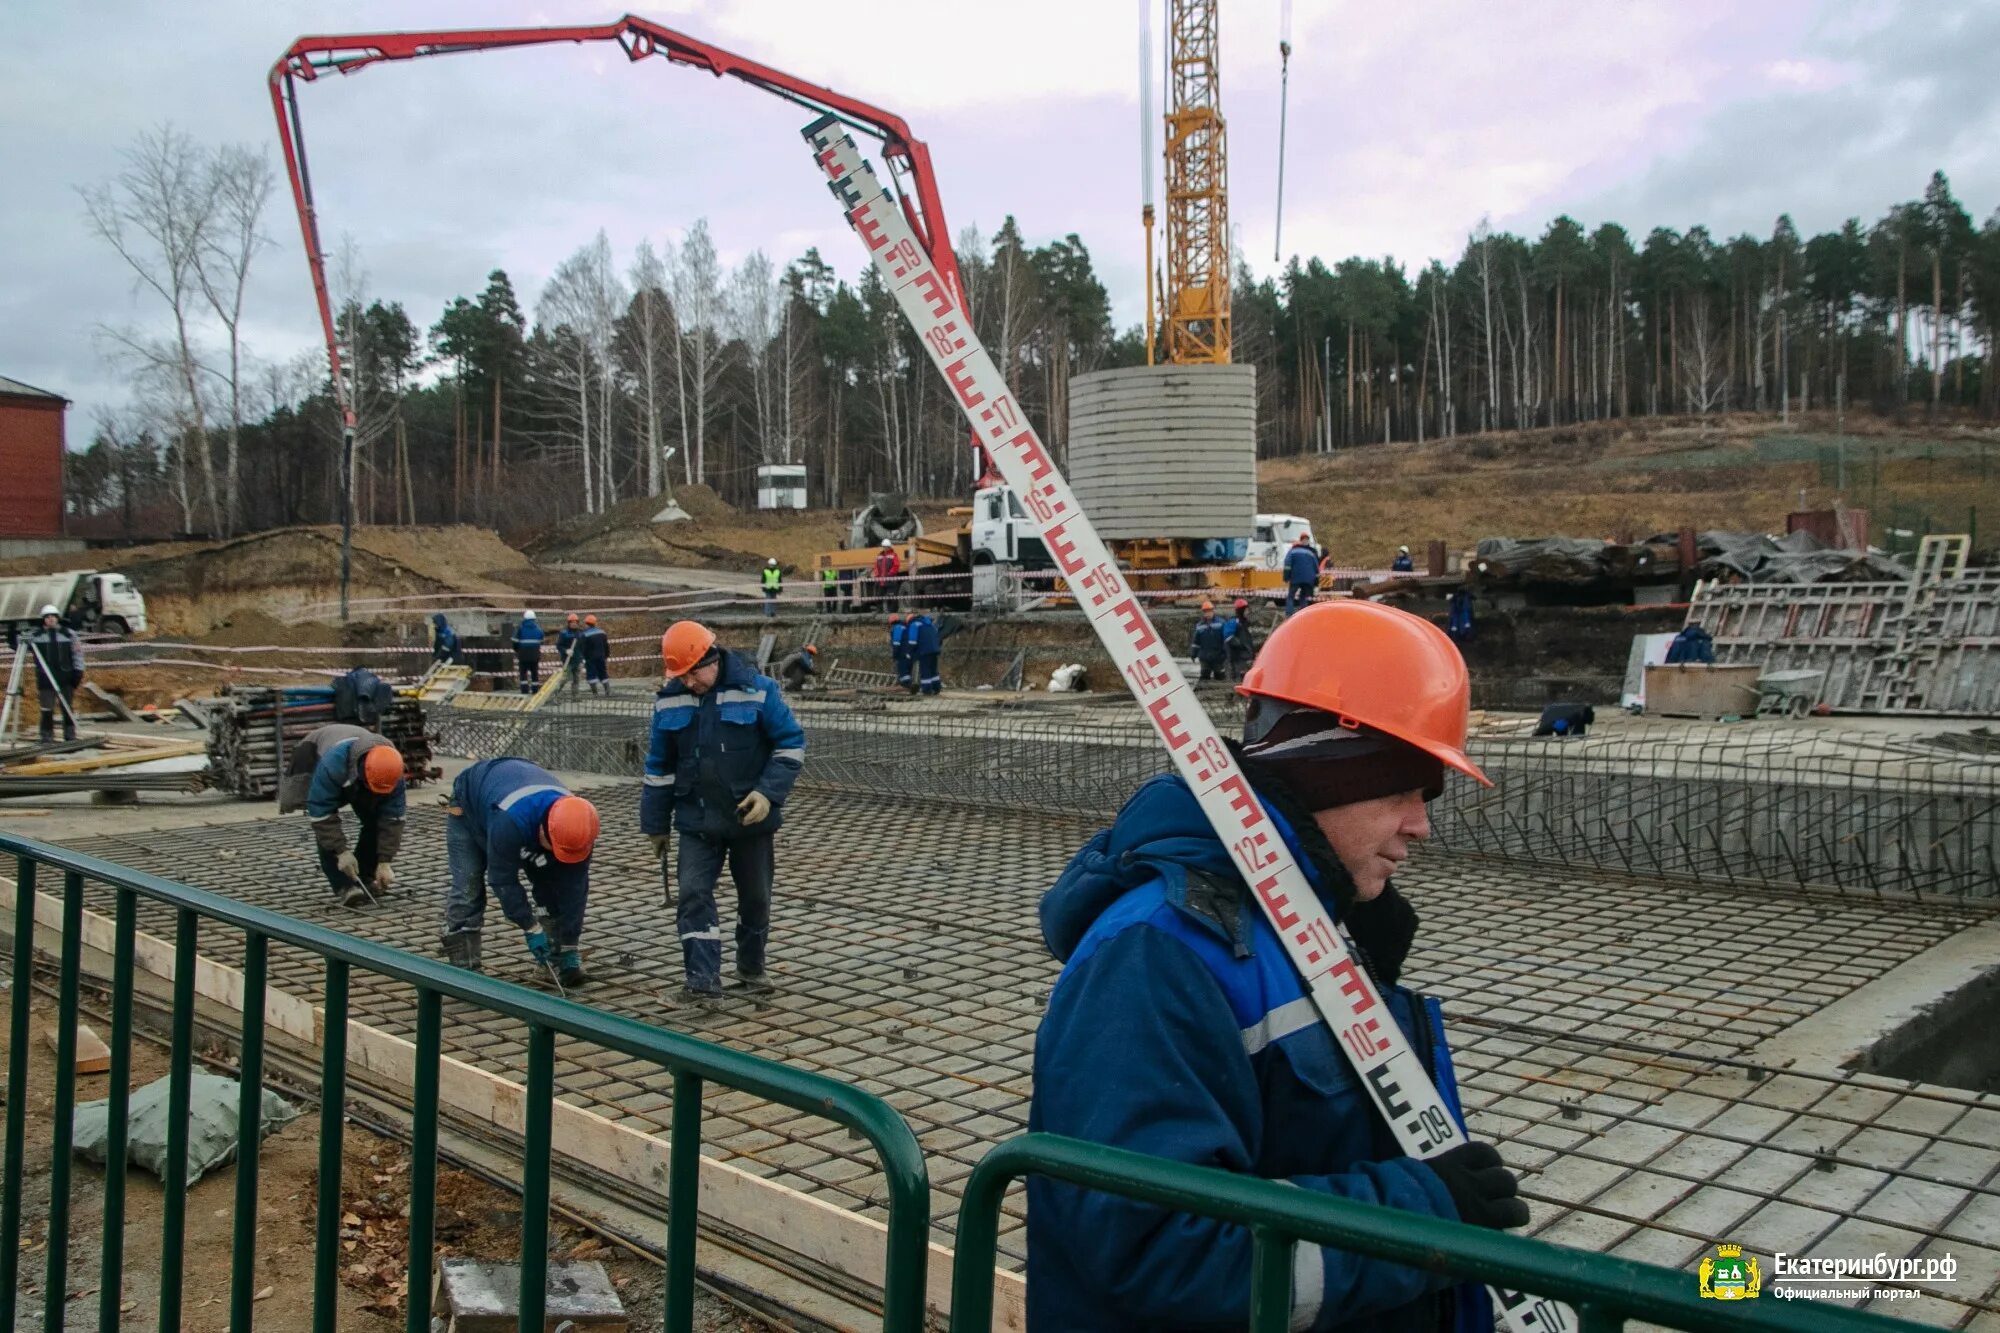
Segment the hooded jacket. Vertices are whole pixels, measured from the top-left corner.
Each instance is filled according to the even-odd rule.
[[[640,805],[641,831],[647,835],[666,834],[670,829],[723,840],[772,834],[782,825],[782,807],[804,764],[805,736],[774,680],[761,674],[740,654],[724,649],[716,682],[705,694],[693,694],[677,678],[661,689],[656,697]],[[760,823],[745,829],[737,817],[735,806],[754,789],[769,798],[772,812]]]
[[[1311,546],[1296,542],[1286,553],[1283,563],[1283,571],[1287,584],[1293,586],[1317,585],[1320,571],[1318,555]]]
[[[1449,1192],[1432,1168],[1403,1154],[1309,999],[1303,983],[1186,785],[1175,776],[1142,784],[1111,826],[1081,849],[1039,906],[1045,940],[1064,967],[1038,1034],[1030,1128],[1296,1184],[1302,1188],[1457,1220]],[[1205,1330],[1246,1326],[1250,1291],[1251,1238],[1247,1229],[1031,1177],[1028,1184],[1028,1322],[1031,1330]],[[1397,1264],[1301,1243],[1295,1250],[1291,1328],[1366,1332],[1491,1329],[1490,1305],[1479,1288]],[[1369,964],[1396,1021],[1433,1074],[1454,1117],[1460,1115],[1438,1004],[1391,983],[1408,935]],[[1333,907],[1353,891],[1317,829],[1306,824],[1308,849],[1267,795],[1264,807],[1322,900]],[[1405,932],[1414,930],[1414,915],[1400,898],[1387,893],[1342,915],[1354,927],[1400,912]]]
[[[455,662],[459,647],[458,636],[443,613],[434,613],[432,617],[434,657]]]

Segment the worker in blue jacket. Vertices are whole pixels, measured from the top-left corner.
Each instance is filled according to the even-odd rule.
[[[601,825],[593,804],[569,792],[554,775],[525,759],[502,757],[478,762],[463,770],[453,782],[446,821],[446,847],[450,876],[441,941],[446,958],[455,965],[478,971],[481,965],[481,937],[487,893],[493,893],[507,919],[523,932],[523,943],[534,962],[555,972],[565,989],[588,981],[580,960],[580,939],[588,900],[590,860]]]
[[[1282,568],[1287,587],[1284,614],[1290,616],[1298,607],[1311,604],[1315,598],[1319,578],[1320,560],[1309,533],[1301,532],[1285,556]]]
[[[1239,597],[1234,600],[1231,617],[1224,622],[1224,632],[1227,643],[1228,670],[1231,679],[1241,679],[1257,656],[1259,645],[1257,634],[1251,618],[1251,605],[1247,599]]]
[[[1490,1144],[1469,1140],[1424,1161],[1406,1155],[1371,1100],[1225,846],[1178,775],[1143,784],[1114,821],[1078,853],[1039,906],[1044,937],[1063,966],[1037,1037],[1029,1128],[1293,1184],[1306,1190],[1500,1229],[1529,1221],[1514,1178]],[[1444,634],[1424,620],[1376,603],[1309,606],[1273,631],[1241,691],[1251,700],[1236,761],[1258,798],[1272,838],[1282,838],[1324,906],[1341,922],[1396,1024],[1425,1065],[1453,1117],[1460,1115],[1439,1004],[1397,985],[1418,922],[1389,878],[1428,831],[1426,802],[1442,792],[1447,768],[1486,781],[1464,753],[1469,686],[1463,662]],[[1028,1326],[1033,1332],[1244,1328],[1249,1310],[1252,1240],[1249,1229],[1033,1177],[1028,1181]],[[1294,1263],[1289,1328],[1372,1332],[1492,1329],[1494,1316],[1483,1290],[1421,1269],[1304,1244]]]
[[[1413,558],[1408,545],[1402,545],[1393,559],[1390,568],[1392,572],[1405,573],[1414,571]]]
[[[364,727],[336,722],[313,730],[293,744],[279,795],[280,814],[304,808],[313,832],[320,866],[332,893],[347,907],[360,907],[393,890],[398,882],[392,865],[401,850],[406,816],[406,764],[395,742]],[[349,848],[340,813],[343,807],[353,808],[360,828],[354,848]]]
[[[610,696],[611,687],[608,671],[610,644],[607,634],[593,613],[586,615],[579,650],[582,656],[587,686],[591,693]]]
[[[919,694],[928,696],[940,694],[942,687],[940,668],[941,642],[938,629],[927,614],[920,612],[910,617],[906,632],[906,643],[914,665],[914,674]]]
[[[567,678],[569,692],[573,695],[580,677],[583,659],[577,648],[584,632],[580,616],[574,612],[569,612],[566,617],[564,628],[557,635],[555,644],[560,672]]]
[[[909,627],[900,613],[889,616],[889,640],[897,685],[912,690],[916,684],[913,678],[914,656],[909,636]]]
[[[520,693],[532,694],[540,685],[540,657],[544,639],[544,633],[538,622],[534,610],[525,610],[511,640],[517,656],[517,674]]]
[[[640,824],[659,860],[669,902],[673,900],[673,875],[668,865],[672,830],[680,831],[677,925],[683,952],[685,1002],[708,1007],[721,1000],[721,933],[714,895],[725,859],[737,890],[736,979],[746,991],[767,991],[766,952],[774,871],[774,835],[782,823],[783,806],[803,766],[806,738],[773,678],[760,674],[743,656],[720,647],[713,632],[695,621],[678,621],[662,637],[662,661],[668,681],[656,697],[640,805]]]
[[[433,656],[436,661],[456,664],[463,661],[458,636],[445,614],[440,612],[432,614],[433,638]]]
[[[1224,680],[1227,674],[1228,644],[1225,623],[1217,619],[1212,601],[1203,600],[1199,616],[1192,630],[1190,656],[1198,663],[1200,681]]]

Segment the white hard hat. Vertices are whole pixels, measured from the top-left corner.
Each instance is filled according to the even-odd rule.
[[[523,620],[532,620],[536,619],[536,613],[531,609],[523,611]]]
[[[884,539],[881,543],[881,547],[885,549],[891,548],[893,546],[893,542],[888,539]]]
[[[776,566],[778,562],[775,557],[767,558],[767,565]]]
[[[45,604],[40,611],[40,616],[45,617],[53,615],[60,617],[61,613],[59,609],[53,604]]]
[[[1399,546],[1399,554],[1410,554],[1410,548],[1406,545]]]

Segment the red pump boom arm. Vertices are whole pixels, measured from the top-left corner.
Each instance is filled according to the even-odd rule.
[[[301,228],[328,353],[334,391],[350,428],[355,420],[345,392],[296,95],[296,83],[313,81],[328,71],[351,75],[377,62],[556,43],[616,41],[633,62],[659,55],[674,63],[733,77],[822,114],[828,114],[882,141],[904,211],[921,245],[964,309],[963,291],[927,147],[913,136],[903,118],[869,104],[752,61],[636,16],[628,15],[607,25],[308,36],[296,40],[273,65],[269,78],[270,95]]]

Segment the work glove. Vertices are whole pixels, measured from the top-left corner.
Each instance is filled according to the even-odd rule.
[[[1518,1181],[1490,1143],[1469,1141],[1425,1161],[1446,1186],[1462,1222],[1495,1229],[1522,1227],[1529,1221],[1529,1209],[1518,1197]]]
[[[663,833],[647,835],[649,843],[656,858],[664,864],[669,854],[672,835]]]
[[[372,879],[373,890],[379,895],[388,893],[394,890],[397,884],[397,878],[390,862],[384,861],[379,863]]]
[[[338,856],[336,862],[336,868],[347,880],[358,883],[361,878],[361,874],[358,859],[352,851],[343,851]]]
[[[524,944],[537,964],[546,965],[553,962],[555,951],[545,932],[538,928],[524,932]]]
[[[757,791],[753,791],[739,802],[736,808],[740,824],[747,827],[756,825],[762,822],[770,815],[771,803],[768,797]]]

